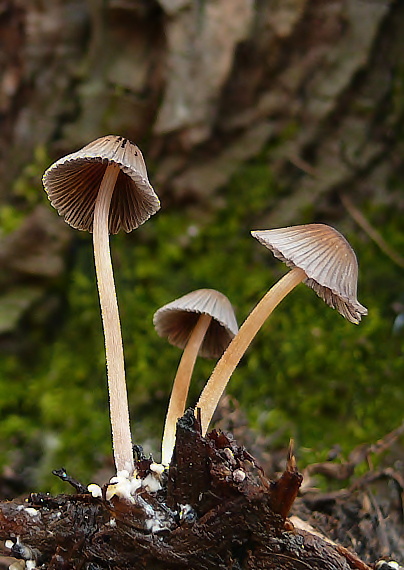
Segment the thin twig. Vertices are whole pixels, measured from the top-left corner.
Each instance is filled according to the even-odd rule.
[[[371,570],[371,567],[369,566],[361,560],[360,560],[358,556],[344,547],[340,545],[336,545],[336,549],[341,555],[345,557],[348,562],[350,566],[358,570]]]
[[[345,194],[341,194],[340,197],[342,203],[350,215],[365,232],[377,245],[383,253],[384,253],[396,264],[402,268],[404,268],[404,258],[398,253],[386,242],[381,234],[374,228],[360,211],[354,205],[349,197]]]
[[[367,494],[375,512],[377,518],[378,528],[376,531],[378,538],[379,538],[380,550],[382,556],[388,556],[390,552],[390,545],[386,528],[386,523],[380,508],[372,492],[368,488]]]
[[[390,447],[400,436],[404,435],[404,420],[399,426],[390,432],[380,439],[375,443],[370,445],[369,451],[372,453],[379,453],[384,451]]]

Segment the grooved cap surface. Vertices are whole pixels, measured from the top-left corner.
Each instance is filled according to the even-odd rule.
[[[108,164],[117,164],[121,169],[117,179],[111,202],[109,216],[109,230],[112,235],[122,229],[128,233],[143,223],[160,208],[160,202],[148,180],[145,163],[140,149],[133,143],[124,137],[109,135],[92,142],[81,149],[60,159],[47,169],[43,177],[43,184],[51,203],[68,224],[77,229],[92,231],[95,202],[101,182]]]
[[[260,230],[251,232],[255,238],[272,251],[275,257],[283,261],[291,268],[298,267],[306,273],[307,277],[303,282],[310,287],[331,307],[337,309],[340,314],[353,323],[358,324],[362,316],[367,314],[367,309],[357,301],[357,293],[358,265],[355,253],[346,239],[335,229],[324,224],[309,224],[270,230]]]
[[[184,349],[201,313],[210,315],[212,319],[198,354],[208,358],[219,358],[237,332],[238,327],[233,308],[228,298],[218,291],[211,289],[199,289],[169,303],[161,308],[154,314],[153,321],[156,330],[159,336],[167,338],[170,343],[180,348]]]

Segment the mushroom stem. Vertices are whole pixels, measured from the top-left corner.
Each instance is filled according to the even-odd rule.
[[[162,457],[161,461],[163,465],[169,465],[172,455],[175,443],[176,427],[177,420],[184,414],[190,382],[194,366],[199,350],[212,319],[211,315],[205,314],[201,314],[190,336],[180,361],[174,381],[166,417],[165,425],[162,443]]]
[[[123,349],[118,306],[117,302],[109,244],[109,225],[108,221],[110,205],[116,182],[120,169],[117,164],[108,164],[100,186],[95,205],[93,225],[93,236],[94,254],[97,279],[104,332],[108,382],[111,426],[114,456],[117,473],[126,469],[130,474],[134,471],[134,466],[125,375]]]
[[[295,267],[277,282],[266,294],[251,312],[240,328],[239,332],[235,336],[218,362],[202,392],[195,409],[201,409],[202,435],[205,435],[214,412],[219,402],[221,396],[231,376],[243,355],[260,328],[276,307],[290,291],[308,277],[302,269]]]

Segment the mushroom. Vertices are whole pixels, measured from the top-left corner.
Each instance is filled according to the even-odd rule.
[[[195,362],[198,355],[208,358],[219,358],[237,332],[238,327],[233,309],[227,297],[218,291],[210,289],[200,289],[187,294],[180,298],[169,303],[158,310],[153,317],[153,322],[159,336],[166,337],[170,343],[184,350],[174,381],[166,418],[162,444],[162,462],[165,466],[170,463],[174,447],[177,420],[184,414],[188,391]]]
[[[43,177],[43,184],[51,203],[68,224],[77,229],[93,232],[94,256],[104,332],[113,448],[117,472],[133,473],[134,463],[131,438],[122,341],[119,316],[109,245],[109,233],[116,234],[121,228],[128,233],[144,222],[159,209],[160,203],[148,180],[146,168],[141,151],[137,146],[124,137],[109,135],[94,141],[78,151],[60,159],[47,169]]]
[[[358,325],[362,315],[367,315],[367,309],[356,300],[357,288],[358,266],[355,253],[345,238],[335,228],[322,224],[309,224],[278,229],[251,232],[254,237],[271,250],[274,256],[285,262],[292,269],[270,289],[249,315],[219,361],[203,390],[197,405],[201,409],[202,435],[206,433],[215,409],[231,375],[256,334],[273,310],[294,287],[303,282],[311,288],[329,305],[351,322]]]

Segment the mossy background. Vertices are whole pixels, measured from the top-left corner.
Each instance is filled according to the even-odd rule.
[[[58,0],[51,3],[9,3],[0,16],[5,80],[0,82],[0,110],[5,123],[0,135],[0,430],[0,483],[18,481],[24,490],[66,491],[65,486],[50,473],[61,465],[83,482],[105,482],[113,470],[103,338],[90,235],[67,227],[51,207],[41,186],[42,173],[54,160],[109,132],[137,141],[145,156],[151,181],[162,201],[162,209],[135,232],[110,237],[123,332],[133,437],[159,460],[159,447],[170,390],[181,352],[156,335],[151,320],[158,307],[192,290],[204,287],[220,289],[232,301],[240,324],[270,286],[286,271],[286,267],[250,236],[250,230],[316,222],[329,223],[343,233],[355,249],[359,262],[359,301],[370,310],[359,326],[351,325],[302,284],[282,303],[260,332],[229,383],[228,391],[239,403],[251,429],[268,441],[269,451],[286,447],[293,436],[300,467],[326,457],[330,448],[340,445],[344,459],[356,445],[377,440],[403,422],[404,396],[404,316],[403,264],[383,252],[342,203],[343,192],[402,259],[404,249],[402,172],[404,108],[403,36],[404,4],[400,2],[271,2],[232,1],[176,2],[152,0],[134,2]],[[197,363],[188,403],[195,404],[215,362],[201,359]]]
[[[347,217],[337,224],[356,250],[360,264],[359,299],[370,311],[359,326],[351,325],[302,284],[278,308],[260,332],[232,378],[227,391],[238,400],[251,425],[261,434],[278,434],[272,445],[286,446],[290,437],[295,438],[301,464],[320,458],[337,443],[346,455],[355,445],[376,440],[401,423],[404,397],[402,388],[404,329],[393,331],[396,314],[391,307],[402,295],[402,271]],[[159,444],[171,384],[181,352],[156,335],[152,323],[153,313],[162,305],[191,290],[204,287],[218,288],[232,300],[240,323],[265,292],[287,269],[249,235],[276,194],[276,185],[264,160],[256,159],[240,169],[222,192],[223,207],[201,214],[191,208],[162,207],[161,211],[135,232],[111,237],[123,332],[134,441],[159,458]],[[3,354],[0,365],[1,393],[0,458],[3,465],[16,465],[30,476],[36,488],[58,491],[62,486],[49,473],[61,465],[81,480],[90,482],[100,468],[112,465],[103,339],[92,256],[91,235],[74,231],[64,288],[67,292],[54,315],[51,330],[34,328],[35,312],[23,320],[27,346],[35,347],[34,353],[27,349],[24,358]],[[382,222],[386,238],[398,251],[404,247],[401,220],[390,208],[369,207],[368,213]],[[215,362],[198,360],[188,403],[194,404]],[[36,180],[37,201],[48,201]],[[329,220],[306,218],[300,223]],[[59,282],[52,293],[62,295]]]

